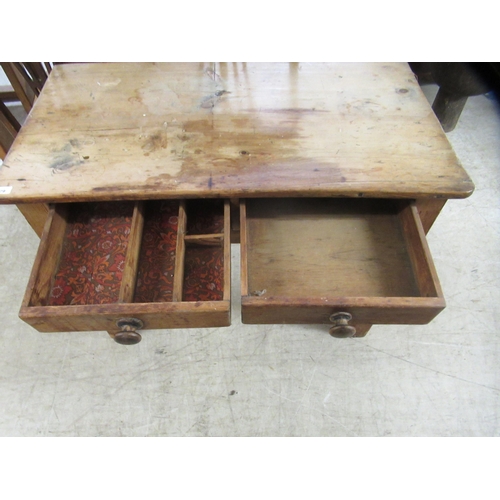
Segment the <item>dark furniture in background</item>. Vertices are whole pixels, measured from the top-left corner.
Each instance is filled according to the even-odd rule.
[[[450,132],[455,128],[468,97],[487,93],[491,91],[498,91],[500,78],[500,63],[436,62],[430,63],[408,63],[416,75],[421,85],[435,83],[439,86],[439,90],[433,103],[432,108],[440,122],[445,132]]]

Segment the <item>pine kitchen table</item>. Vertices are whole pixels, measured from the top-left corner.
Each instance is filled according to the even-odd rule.
[[[327,324],[333,337],[364,336],[372,324],[427,324],[446,306],[425,236],[447,199],[468,197],[474,189],[407,63],[264,63],[98,63],[56,65],[0,170],[0,203],[15,203],[42,238],[19,316],[39,331],[107,331],[118,343],[131,344],[141,341],[139,330],[223,326],[230,325],[230,243],[240,243],[242,311],[243,323],[298,323]]]

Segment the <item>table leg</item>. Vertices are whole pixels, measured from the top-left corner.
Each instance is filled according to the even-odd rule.
[[[26,219],[30,225],[39,237],[41,237],[47,217],[48,213],[48,205],[41,203],[36,204],[18,204],[17,206],[20,211]]]
[[[356,328],[356,333],[354,336],[354,338],[362,337],[366,336],[368,332],[372,326],[371,324],[354,324],[356,325],[352,325]]]

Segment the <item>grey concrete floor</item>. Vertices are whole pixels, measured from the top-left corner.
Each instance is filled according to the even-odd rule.
[[[423,326],[374,326],[366,338],[339,340],[330,337],[325,326],[275,325],[259,326],[241,325],[239,290],[239,247],[233,244],[232,327],[218,329],[146,331],[140,344],[128,347],[117,345],[103,332],[41,334],[22,322],[17,316],[39,240],[14,206],[0,206],[0,436],[500,436],[500,427],[500,181],[500,116],[495,102],[484,96],[470,97],[456,129],[447,136],[476,185],[476,191],[469,199],[449,201],[427,237],[448,305],[431,324]],[[423,89],[431,101],[436,89],[432,85]]]

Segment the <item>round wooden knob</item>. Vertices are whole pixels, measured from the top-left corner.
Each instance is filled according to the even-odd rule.
[[[352,314],[344,312],[338,312],[340,313],[335,313],[330,316],[330,320],[334,325],[330,328],[329,332],[332,337],[339,338],[348,338],[353,337],[356,333],[356,328],[347,324],[352,318]]]
[[[116,324],[122,330],[114,335],[114,340],[118,343],[124,345],[131,345],[139,343],[142,339],[142,337],[136,330],[140,329],[144,326],[142,321],[138,319],[134,318],[123,318],[118,320]]]

